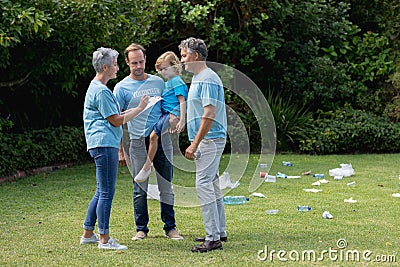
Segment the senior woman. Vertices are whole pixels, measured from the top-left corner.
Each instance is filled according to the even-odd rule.
[[[107,86],[108,81],[115,78],[119,68],[117,62],[118,52],[110,48],[105,48],[101,47],[94,52],[92,62],[96,75],[90,84],[86,93],[83,113],[84,129],[88,152],[94,160],[96,167],[96,190],[92,199],[89,204],[85,221],[83,226],[84,230],[83,235],[80,240],[80,244],[98,243],[98,248],[103,249],[126,250],[127,246],[119,244],[116,239],[110,238],[109,231],[109,223],[112,201],[114,196],[118,166],[118,152],[122,136],[122,124],[136,117],[146,106],[149,100],[148,96],[143,96],[139,104],[136,108],[129,109],[121,114],[119,105],[112,92]],[[94,233],[96,219],[98,222],[98,235]]]

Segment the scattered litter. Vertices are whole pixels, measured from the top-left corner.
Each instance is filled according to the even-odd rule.
[[[228,172],[223,172],[223,174],[219,176],[220,186],[221,191],[222,189],[231,188],[235,188],[240,184],[239,181],[232,181]]]
[[[250,200],[250,199],[244,196],[224,196],[223,199],[224,204],[229,205],[240,205],[245,203]]]
[[[287,176],[288,179],[296,179],[301,178],[301,176]]]
[[[352,166],[352,164],[340,164],[341,168],[337,168],[329,170],[329,175],[332,176],[342,176],[346,177],[354,175],[354,170]]]
[[[342,180],[343,178],[343,176],[337,175],[338,176],[334,176],[334,180]]]
[[[322,218],[329,219],[333,219],[333,215],[328,211],[324,211],[322,215],[324,217]]]
[[[322,189],[317,189],[314,188],[310,189],[302,189],[306,192],[312,192],[313,193],[322,192]]]
[[[311,171],[305,171],[307,172],[303,172],[302,175],[310,175],[311,173]]]
[[[287,175],[283,173],[279,172],[276,174],[277,179],[278,178],[287,178]]]
[[[282,165],[285,166],[293,166],[293,163],[285,161],[282,161]]]
[[[346,184],[348,185],[346,186],[355,186],[356,184],[356,182],[354,181]]]
[[[297,206],[297,211],[302,212],[310,211],[311,209],[311,207],[309,206]]]
[[[278,210],[270,209],[272,210],[267,210],[266,213],[269,214],[276,214],[280,211]]]
[[[356,203],[357,201],[358,200],[354,200],[351,196],[349,199],[344,199],[344,202],[349,203]]]
[[[265,198],[265,195],[261,193],[253,192],[251,195],[256,197]]]
[[[394,197],[400,197],[400,193],[396,193],[391,195]]]
[[[316,178],[324,179],[325,177],[325,175],[323,174],[314,174],[313,177]]]
[[[321,186],[319,185],[329,183],[329,181],[325,179],[322,179],[317,181],[311,184],[315,186]]]
[[[268,173],[264,172],[260,172],[260,178],[264,178],[265,180],[265,182],[276,182],[276,176],[268,175]]]
[[[320,181],[315,181],[317,182],[312,183],[312,185],[316,186],[320,186],[321,185]]]
[[[269,166],[269,165],[265,163],[263,164],[264,163],[259,163],[258,166],[258,168],[268,168]]]
[[[268,175],[266,175],[265,180],[265,182],[276,182],[276,176]]]

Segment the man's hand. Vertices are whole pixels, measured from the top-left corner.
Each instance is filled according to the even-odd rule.
[[[194,159],[195,157],[195,153],[197,150],[197,146],[193,141],[190,146],[186,149],[185,153],[185,157],[188,159]]]

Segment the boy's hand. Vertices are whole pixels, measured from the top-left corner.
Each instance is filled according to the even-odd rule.
[[[171,113],[169,117],[170,127],[170,133],[174,133],[178,132],[177,127],[177,126],[179,122],[180,121],[178,116],[176,116]]]

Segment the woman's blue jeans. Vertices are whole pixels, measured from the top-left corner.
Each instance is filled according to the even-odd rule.
[[[98,221],[98,234],[109,234],[109,222],[113,197],[114,197],[118,167],[118,148],[106,147],[99,147],[88,150],[94,160],[96,165],[96,179],[97,185],[95,194],[89,204],[84,226],[84,230],[94,230],[97,219]]]

